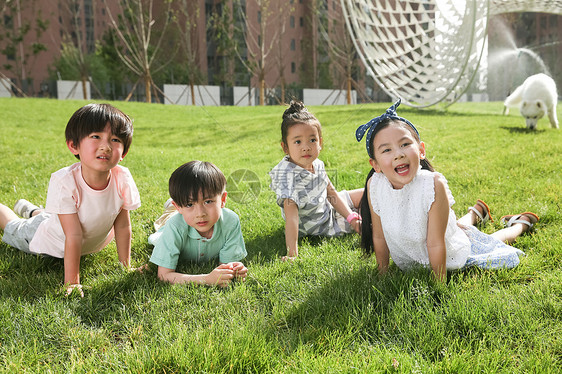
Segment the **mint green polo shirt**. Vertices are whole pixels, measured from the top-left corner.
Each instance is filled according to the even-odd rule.
[[[181,214],[175,214],[155,233],[149,237],[149,241],[154,247],[150,262],[166,268],[175,270],[179,261],[186,261],[198,263],[211,261],[218,257],[221,263],[226,263],[239,261],[245,258],[247,254],[241,230],[240,221],[236,213],[226,208],[222,208],[221,216],[214,227],[212,237],[208,239],[200,235],[195,228],[188,225]]]

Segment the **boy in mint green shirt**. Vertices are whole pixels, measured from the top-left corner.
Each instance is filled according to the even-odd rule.
[[[171,201],[168,205],[175,213],[163,215],[167,218],[163,224],[161,219],[156,222],[162,224],[156,233],[152,234],[147,241],[155,246],[150,261],[158,266],[158,279],[172,283],[190,283],[210,285],[227,286],[235,277],[244,280],[247,274],[247,269],[241,261],[247,255],[238,216],[233,212],[225,207],[227,193],[225,192],[226,179],[221,171],[212,163],[199,161],[192,161],[177,168],[169,179],[169,189]],[[214,270],[207,274],[187,274],[176,272],[179,261],[189,261],[197,263],[218,259],[220,263]]]

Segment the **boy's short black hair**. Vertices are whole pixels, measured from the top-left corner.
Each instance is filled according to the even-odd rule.
[[[66,127],[65,133],[66,141],[70,141],[77,147],[83,139],[93,132],[99,132],[103,131],[109,122],[112,134],[118,137],[124,144],[123,156],[126,155],[132,142],[133,128],[132,120],[123,112],[109,104],[88,104],[75,112],[70,119]],[[74,156],[79,159],[79,155]]]
[[[184,164],[177,168],[172,174],[169,180],[169,193],[174,202],[181,207],[185,207],[189,202],[198,201],[200,191],[204,198],[218,195],[225,191],[226,179],[224,175],[217,166],[209,162],[198,161],[196,160]]]

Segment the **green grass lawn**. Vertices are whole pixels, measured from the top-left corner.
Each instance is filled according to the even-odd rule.
[[[245,263],[250,271],[246,282],[224,289],[195,286],[173,286],[158,281],[154,269],[145,273],[126,273],[118,264],[114,243],[100,253],[82,257],[81,276],[86,294],[84,298],[62,296],[63,261],[27,255],[0,243],[0,372],[308,372],[416,372],[421,373],[444,372],[558,372],[562,364],[562,176],[562,131],[550,129],[547,118],[539,121],[538,131],[527,131],[517,109],[502,117],[502,103],[458,103],[443,111],[399,107],[399,114],[417,124],[432,164],[446,176],[456,200],[454,209],[458,217],[479,198],[489,203],[495,221],[482,229],[489,233],[500,228],[499,217],[531,209],[542,218],[532,235],[523,235],[515,246],[527,253],[516,269],[495,271],[470,269],[450,274],[447,284],[436,284],[426,271],[402,273],[393,265],[388,276],[378,276],[374,259],[363,259],[357,234],[336,239],[306,238],[300,241],[299,259],[293,263],[280,262],[284,250],[284,223],[269,186],[268,171],[281,159],[280,122],[284,107],[192,107],[118,102],[113,104],[134,118],[135,131],[131,150],[122,163],[131,170],[141,195],[142,207],[131,213],[133,228],[132,265],[146,264],[152,249],[146,241],[167,197],[167,179],[179,164],[195,159],[212,161],[228,176],[243,169],[258,176],[248,199],[249,186],[236,180],[227,187],[231,195],[226,205],[240,215],[248,253]],[[69,118],[85,102],[38,99],[0,99],[0,202],[12,207],[19,197],[44,205],[50,173],[76,162],[64,142],[64,129]],[[362,187],[369,167],[364,143],[358,144],[353,136],[357,126],[382,113],[389,103],[350,106],[310,107],[323,125],[324,145],[321,155],[338,190]],[[179,270],[187,272],[209,272],[215,265],[199,267],[186,265]]]

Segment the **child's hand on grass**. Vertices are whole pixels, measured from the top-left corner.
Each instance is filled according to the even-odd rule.
[[[121,263],[122,268],[127,272],[138,272],[142,274],[143,273],[148,270],[149,270],[149,263],[143,265],[139,267],[135,267],[127,266]]]
[[[73,294],[77,294],[81,296],[79,297],[84,297],[84,293],[81,284],[66,284],[65,286],[66,290],[65,292],[65,296],[69,296]]]
[[[232,262],[227,264],[227,265],[231,265],[234,272],[234,277],[239,280],[244,281],[247,275],[248,270],[244,265],[243,263],[239,262]]]
[[[129,271],[133,272],[137,272],[142,274],[143,273],[148,270],[149,270],[149,265],[148,263],[136,268],[130,268]]]
[[[222,264],[217,267],[210,273],[206,275],[205,280],[206,285],[213,285],[221,287],[227,287],[231,282],[234,277],[234,272],[232,264]]]

